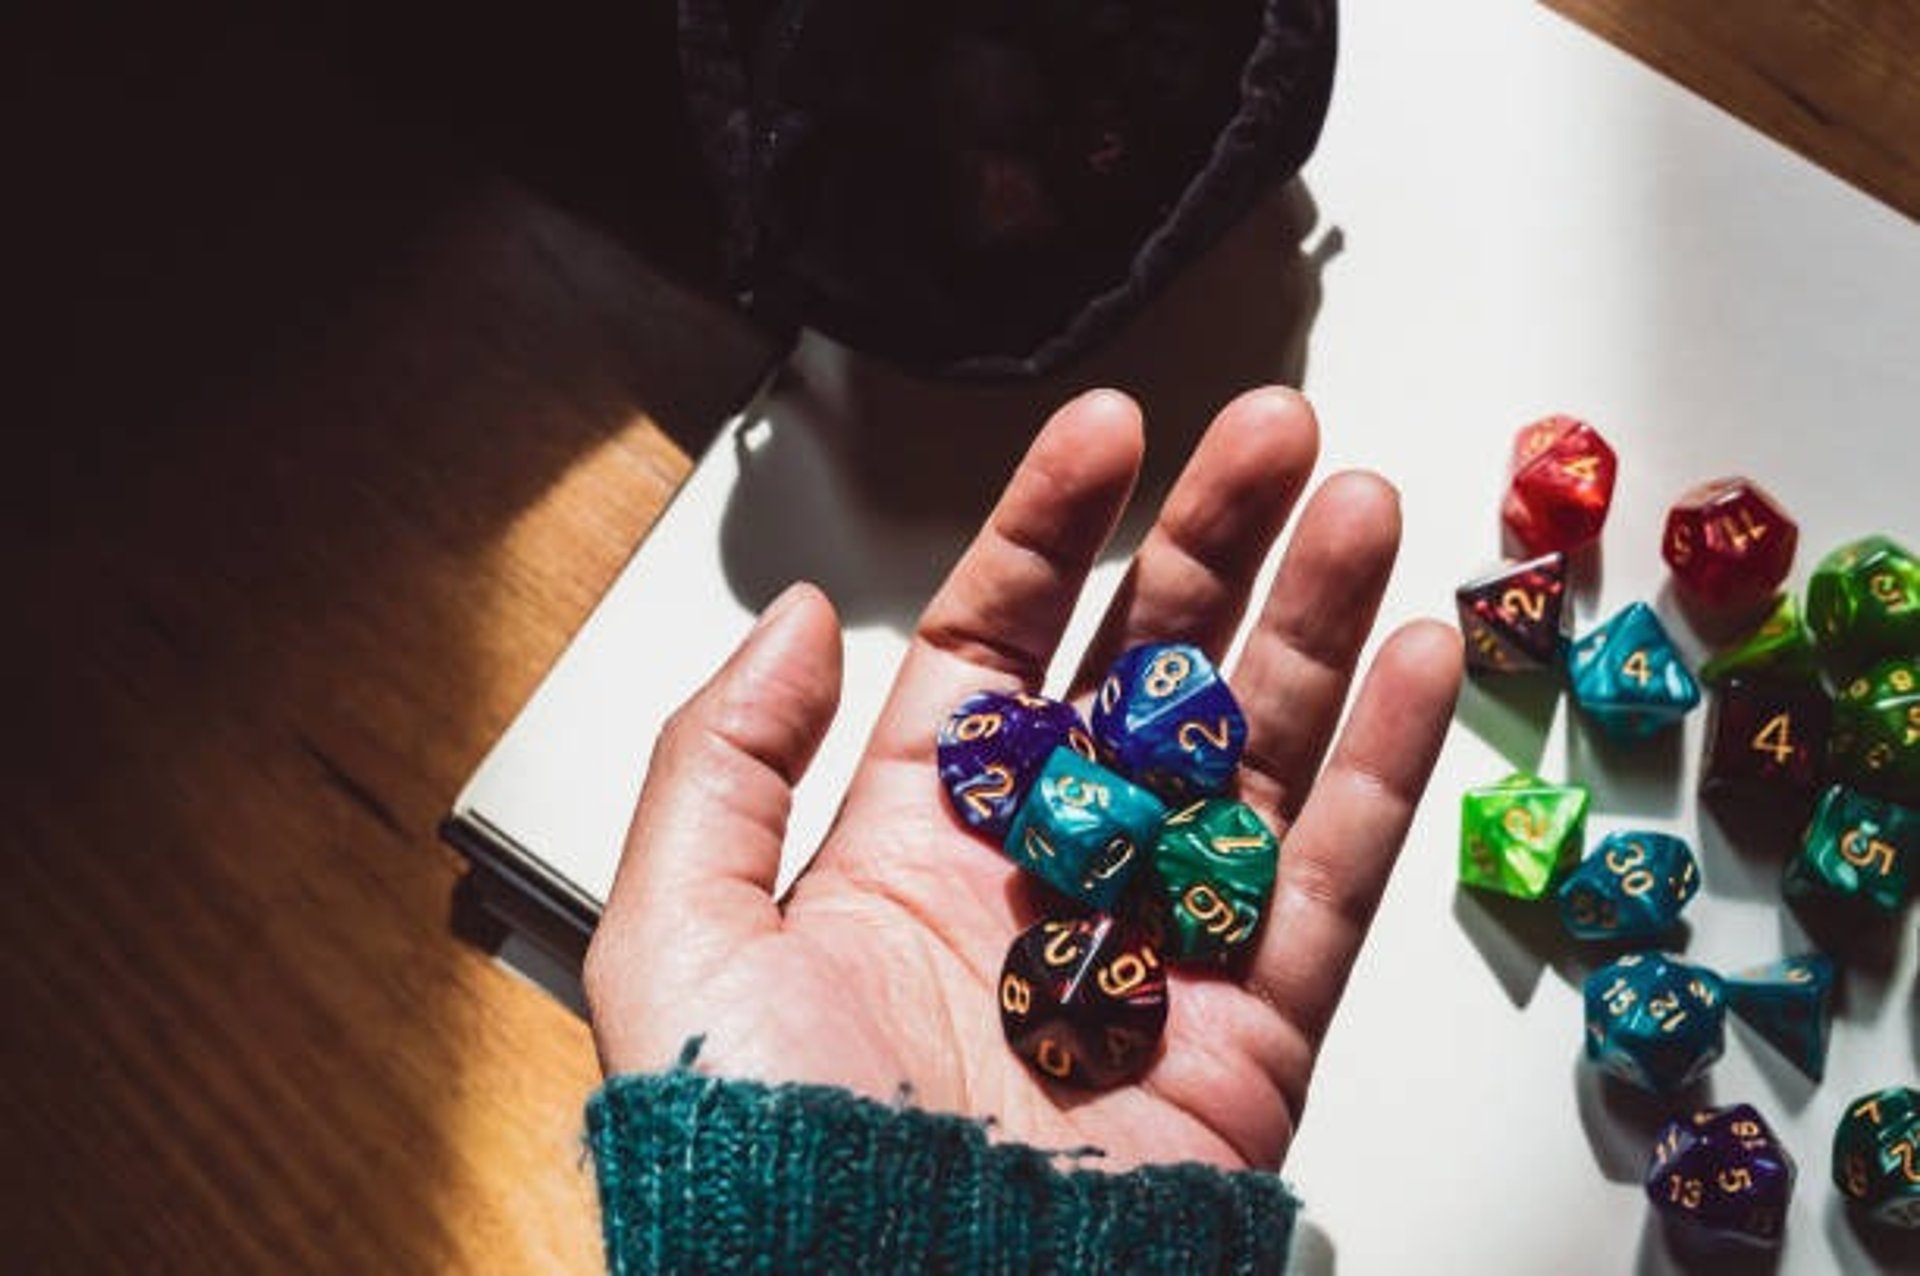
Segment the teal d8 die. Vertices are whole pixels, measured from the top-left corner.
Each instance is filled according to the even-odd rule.
[[[1889,657],[1841,686],[1834,700],[1829,762],[1835,777],[1860,789],[1911,805],[1920,806],[1920,656]]]
[[[1830,1032],[1832,995],[1836,968],[1832,958],[1818,952],[1792,956],[1724,979],[1728,1008],[1789,1059],[1803,1073],[1817,1082],[1823,1077]]]
[[[1609,835],[1564,881],[1557,892],[1562,923],[1573,937],[1586,940],[1633,942],[1653,941],[1669,931],[1699,886],[1699,872],[1693,852],[1683,839],[1655,832],[1622,832]]]
[[[1575,700],[1609,737],[1624,743],[1647,739],[1674,725],[1701,702],[1700,686],[1686,667],[1652,608],[1636,601],[1570,647],[1568,669]]]
[[[1897,914],[1912,888],[1915,863],[1920,862],[1920,812],[1836,784],[1825,791],[1817,804],[1800,847],[1787,864],[1782,886],[1787,898],[1840,906],[1866,905],[1884,915]]]
[[[1874,1222],[1892,1227],[1920,1230],[1920,1091],[1902,1085],[1861,1096],[1847,1105],[1837,1127],[1833,1147],[1832,1169],[1834,1182],[1852,1205]]]
[[[1010,859],[1071,897],[1100,911],[1110,911],[1147,856],[1167,812],[1153,795],[1063,746],[1053,750],[1019,806],[1002,847]]]
[[[1670,1094],[1697,1080],[1724,1051],[1725,996],[1720,978],[1709,971],[1654,952],[1627,955],[1588,976],[1584,984],[1587,1059],[1609,1075],[1655,1094]]]

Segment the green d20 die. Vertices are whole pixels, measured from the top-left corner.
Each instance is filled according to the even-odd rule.
[[[1540,899],[1580,861],[1589,792],[1580,785],[1553,785],[1529,773],[1517,772],[1496,784],[1468,790],[1462,797],[1459,880],[1464,884],[1525,899]]]
[[[1843,904],[1862,903],[1886,915],[1898,913],[1911,889],[1915,862],[1920,861],[1920,812],[1835,784],[1819,800],[1799,850],[1788,862],[1782,887],[1788,897]]]
[[[1272,894],[1279,856],[1279,840],[1255,812],[1241,802],[1212,797],[1189,804],[1167,818],[1153,849],[1152,866],[1159,897],[1150,904],[1160,923],[1159,947],[1164,955],[1177,960],[1204,961],[1224,960],[1254,940]]]
[[[1797,598],[1790,593],[1781,595],[1772,613],[1753,631],[1703,665],[1700,678],[1715,686],[1736,674],[1754,675],[1762,674],[1786,680],[1810,679],[1817,674],[1816,651],[1812,635],[1803,621]]]
[[[1729,1009],[1793,1062],[1795,1066],[1813,1080],[1822,1080],[1830,1035],[1832,997],[1836,967],[1833,958],[1816,952],[1787,957],[1768,965],[1741,972],[1724,980]]]
[[[1818,641],[1839,667],[1848,672],[1880,655],[1920,652],[1920,559],[1886,536],[1873,535],[1843,546],[1823,558],[1812,573],[1808,588],[1807,621]]]
[[[1920,1090],[1896,1086],[1861,1096],[1847,1105],[1837,1126],[1833,1146],[1832,1171],[1834,1183],[1849,1200],[1875,1221],[1893,1227],[1920,1229]]]
[[[1920,657],[1900,656],[1884,659],[1842,686],[1835,698],[1829,756],[1835,777],[1846,783],[1908,805],[1920,806]]]

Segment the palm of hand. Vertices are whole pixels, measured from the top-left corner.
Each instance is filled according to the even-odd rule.
[[[1274,903],[1252,962],[1232,975],[1173,971],[1164,1050],[1141,1082],[1093,1095],[1038,1078],[1004,1044],[995,991],[1007,944],[1040,915],[1040,893],[948,813],[935,772],[933,733],[945,710],[975,689],[1033,687],[1051,655],[1084,571],[1112,527],[1139,461],[1138,425],[1124,399],[1102,394],[1071,403],[1043,431],[987,527],[928,610],[832,833],[784,906],[769,897],[790,791],[831,715],[837,687],[837,630],[829,607],[811,590],[785,595],[730,663],[663,733],[587,972],[597,1038],[609,1072],[664,1066],[692,1036],[705,1038],[699,1066],[721,1074],[838,1085],[885,1100],[907,1087],[922,1108],[995,1118],[1001,1136],[1044,1148],[1100,1147],[1115,1165],[1188,1159],[1227,1167],[1278,1165],[1298,1121],[1314,1056],[1441,739],[1459,678],[1458,638],[1431,623],[1410,626],[1384,646],[1331,762],[1315,781],[1398,541],[1392,490],[1364,475],[1331,480],[1310,503],[1232,679],[1250,718],[1251,744],[1241,795],[1287,836]],[[1222,413],[1168,499],[1086,661],[1093,670],[1134,641],[1189,639],[1217,654],[1239,622],[1256,568],[1312,467],[1314,425],[1298,398],[1269,391],[1244,397]]]

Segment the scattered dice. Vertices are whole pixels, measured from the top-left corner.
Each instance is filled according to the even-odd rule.
[[[1786,957],[1780,961],[1724,979],[1728,1009],[1793,1062],[1798,1069],[1816,1082],[1823,1078],[1829,1038],[1835,964],[1832,958],[1818,952]]]
[[[1009,858],[1071,897],[1097,910],[1113,908],[1151,849],[1166,809],[1152,794],[1066,748],[1055,748],[1035,779],[1009,827],[1003,847]]]
[[[1729,1242],[1768,1247],[1780,1243],[1796,1175],[1795,1163],[1753,1106],[1739,1105],[1698,1110],[1689,1117],[1667,1121],[1661,1129],[1642,1183],[1656,1212],[1690,1238],[1710,1243]]]
[[[965,699],[949,716],[937,736],[937,770],[954,811],[969,827],[996,840],[1002,838],[1036,776],[1056,748],[1069,746],[1091,760],[1095,755],[1091,739],[1077,712],[1069,705],[1026,693],[980,692]]]
[[[1897,656],[1884,659],[1843,686],[1836,697],[1830,759],[1837,779],[1905,804],[1920,806],[1920,656]]]
[[[1624,743],[1646,739],[1676,724],[1700,702],[1700,691],[1651,607],[1636,601],[1571,646],[1568,663],[1575,699],[1612,739]]]
[[[1586,1057],[1609,1075],[1656,1094],[1671,1094],[1699,1078],[1723,1052],[1725,1004],[1721,981],[1712,972],[1657,953],[1638,953],[1625,956],[1585,978]]]
[[[1764,490],[1747,478],[1723,478],[1701,484],[1684,493],[1668,512],[1661,550],[1679,585],[1711,606],[1731,610],[1754,607],[1772,596],[1791,568],[1798,537],[1798,526]]]
[[[1570,416],[1554,415],[1519,430],[1513,448],[1510,483],[1502,508],[1503,521],[1520,543],[1532,554],[1574,550],[1598,537],[1611,503],[1617,464],[1615,452],[1591,426]]]
[[[1171,801],[1224,792],[1232,780],[1246,741],[1246,721],[1225,682],[1199,648],[1185,644],[1153,644],[1134,647],[1118,659],[1097,692],[1091,714],[1092,735],[1103,754],[1120,772]]]
[[[1137,1077],[1151,1065],[1164,1027],[1168,1006],[1165,975],[1158,954],[1141,936],[1115,917],[1098,914],[1090,917],[1045,920],[1021,933],[1010,947],[998,982],[1002,1028],[1012,1050],[1033,1067],[1053,1080],[1089,1088],[1105,1088]]]
[[[1552,552],[1521,563],[1508,565],[1460,586],[1455,595],[1469,666],[1477,671],[1497,673],[1544,670],[1557,664],[1565,637],[1566,558],[1562,553]]]
[[[1788,681],[1740,675],[1728,678],[1715,692],[1709,717],[1701,782],[1702,793],[1734,795],[1751,800],[1778,800],[1790,804],[1809,802],[1818,786],[1827,751],[1832,714],[1831,701],[1817,681]]]
[[[1682,909],[1698,890],[1699,872],[1692,850],[1681,838],[1655,832],[1624,832],[1609,835],[1564,881],[1557,892],[1560,912],[1564,926],[1575,938],[1636,943],[1657,940],[1672,929]]]
[[[1862,1096],[1848,1105],[1834,1137],[1832,1171],[1835,1184],[1871,1221],[1895,1227],[1920,1230],[1920,1090],[1897,1086]]]
[[[1920,653],[1920,562],[1905,548],[1885,536],[1870,536],[1843,546],[1826,556],[1816,567],[1808,585],[1807,620],[1818,641],[1844,671],[1850,672],[1878,656]]]
[[[1554,785],[1522,771],[1492,785],[1468,790],[1462,797],[1459,875],[1461,883],[1525,899],[1539,899],[1580,860],[1589,792],[1580,785]]]
[[[1250,944],[1256,935],[1273,890],[1279,855],[1279,840],[1253,810],[1240,802],[1216,798],[1197,801],[1166,818],[1152,855],[1153,874],[1164,908],[1159,924],[1162,949],[1170,959],[1200,961],[1227,959]]]
[[[1768,676],[1789,680],[1810,680],[1817,677],[1817,658],[1813,638],[1802,619],[1799,605],[1793,593],[1781,594],[1771,613],[1753,630],[1729,648],[1706,662],[1700,672],[1701,680],[1716,685],[1734,675]]]
[[[1784,894],[1791,899],[1850,908],[1865,905],[1883,915],[1897,914],[1913,886],[1914,866],[1920,859],[1920,812],[1835,784],[1822,794],[1797,852],[1788,862],[1783,881]]]

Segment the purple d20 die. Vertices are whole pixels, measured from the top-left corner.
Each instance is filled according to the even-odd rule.
[[[1147,644],[1130,649],[1117,660],[1097,692],[1090,716],[1093,736],[1109,765],[1166,800],[1179,801],[1225,792],[1231,784],[1246,742],[1247,726],[1238,704],[1209,660],[1198,648],[1187,644]]]
[[[1794,1162],[1756,1110],[1748,1104],[1702,1109],[1689,1116],[1668,1121],[1661,1129],[1642,1183],[1657,1213],[1695,1242],[1731,1242],[1768,1248],[1780,1243],[1796,1174]]]
[[[1055,748],[1067,746],[1090,760],[1096,755],[1092,740],[1078,713],[1070,705],[1027,693],[1008,694],[988,691],[971,695],[952,711],[937,736],[937,764],[940,778],[954,811],[966,825],[997,843],[1004,837],[1025,794]]]

